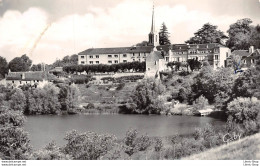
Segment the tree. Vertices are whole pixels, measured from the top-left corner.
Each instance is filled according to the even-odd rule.
[[[5,78],[5,74],[9,73],[8,72],[8,64],[6,60],[6,59],[0,56],[0,79],[3,78]]]
[[[213,25],[209,24],[211,23],[207,23],[203,25],[201,29],[199,29],[195,34],[194,32],[194,37],[192,37],[188,40],[184,42],[186,43],[193,44],[197,44],[214,43],[221,43],[221,42],[222,39],[226,39],[227,37],[222,31],[218,30],[217,31],[217,26]]]
[[[227,113],[230,121],[235,123],[239,125],[239,127],[241,127],[244,132],[245,135],[248,135],[253,134],[257,132],[259,132],[260,126],[259,116],[260,114],[260,101],[256,98],[255,97],[251,98],[246,98],[238,97],[228,104],[228,109]]]
[[[161,96],[164,93],[165,89],[163,85],[158,81],[151,79],[146,79],[148,80],[144,80],[138,84],[130,97],[127,107],[133,111],[133,113],[148,114],[159,114],[164,111],[166,111],[164,106],[164,102]]]
[[[17,111],[24,112],[26,104],[26,98],[22,90],[18,88],[17,88],[15,89],[14,90],[14,91],[11,97],[10,103],[10,107],[14,110]]]
[[[195,59],[188,59],[187,62],[192,72],[193,72],[194,69],[198,69],[196,70],[200,69],[202,64],[200,64],[202,63],[198,61],[197,58]]]
[[[165,24],[166,23],[163,23],[160,30],[159,35],[159,41],[160,45],[170,45],[171,43],[169,39],[169,33],[167,28]]]
[[[136,46],[147,46],[148,45],[148,41],[142,41],[141,43],[137,43]]]
[[[250,45],[250,46],[254,46],[256,48],[260,48],[260,26],[259,24],[256,26],[251,28],[251,33],[249,41]]]
[[[26,160],[31,152],[31,147],[29,143],[29,139],[28,135],[22,128],[23,125],[25,121],[25,118],[21,112],[12,110],[8,107],[2,106],[1,104],[0,109],[0,145],[1,153],[0,151],[1,159],[8,160]]]
[[[229,38],[227,42],[227,45],[230,49],[235,50],[247,50],[250,46],[252,44],[258,41],[255,41],[257,37],[257,31],[259,32],[259,29],[255,29],[256,31],[253,32],[256,38],[255,39],[253,35],[252,37],[252,31],[253,29],[254,31],[254,27],[250,25],[252,22],[252,20],[248,18],[238,20],[236,23],[231,24],[227,32],[228,32]],[[250,40],[253,41],[251,44]],[[258,35],[258,40],[259,38],[259,34]],[[250,38],[253,37],[252,39]],[[259,44],[259,41],[258,42]]]
[[[33,64],[30,70],[33,71],[41,71],[42,69],[42,64]]]
[[[22,57],[17,57],[10,61],[9,64],[9,68],[12,72],[16,72],[29,71],[30,68],[32,64],[32,62],[29,58],[28,56],[24,55],[20,56]]]

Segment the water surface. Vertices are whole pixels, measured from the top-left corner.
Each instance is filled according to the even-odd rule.
[[[223,127],[224,122],[218,119],[207,117],[185,116],[174,116],[152,115],[127,115],[117,114],[115,115],[64,115],[60,116],[54,115],[45,115],[27,116],[27,121],[25,124],[25,130],[30,133],[29,137],[34,148],[38,149],[43,147],[49,143],[53,140],[59,145],[63,145],[66,143],[64,139],[67,132],[74,129],[80,132],[93,131],[102,134],[106,133],[113,134],[118,138],[123,138],[127,130],[131,128],[137,129],[140,133],[147,134],[150,136],[167,136],[177,134],[189,134],[194,131],[195,128],[200,127],[204,127],[207,122],[215,126]]]

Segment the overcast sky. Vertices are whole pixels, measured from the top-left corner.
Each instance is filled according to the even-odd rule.
[[[0,56],[5,57],[9,61],[16,57],[26,53],[33,61],[33,63],[41,63],[39,62],[51,63],[68,55],[76,54],[88,48],[131,46],[135,44],[148,39],[148,34],[151,28],[152,0],[0,0]],[[163,21],[166,25],[170,34],[170,39],[172,43],[183,43],[193,35],[204,24],[208,22],[214,25],[217,25],[220,30],[226,32],[230,24],[235,23],[238,19],[247,18],[251,18],[254,25],[260,24],[260,5],[259,0],[159,0],[155,1],[155,24],[158,31]]]

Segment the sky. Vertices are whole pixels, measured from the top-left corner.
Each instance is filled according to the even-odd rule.
[[[199,29],[206,23],[210,23],[218,26],[218,29],[226,33],[230,25],[240,19],[249,18],[253,20],[253,25],[260,24],[260,0],[159,0],[155,1],[151,0],[0,0],[0,56],[4,57],[9,61],[16,57],[26,54],[32,59],[34,64],[43,62],[49,64],[68,55],[76,54],[89,48],[112,47],[125,47],[134,45],[148,39],[148,35],[151,29],[152,11],[153,2],[155,6],[155,26],[158,32],[162,23],[165,23],[170,34],[170,39],[172,44],[183,43],[191,37]]]

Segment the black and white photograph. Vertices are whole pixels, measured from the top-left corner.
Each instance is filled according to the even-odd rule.
[[[88,164],[92,160],[106,160],[98,164],[107,165],[137,164],[192,165],[223,165],[259,166],[260,160],[260,0],[0,0],[0,166],[63,165],[77,165]]]

